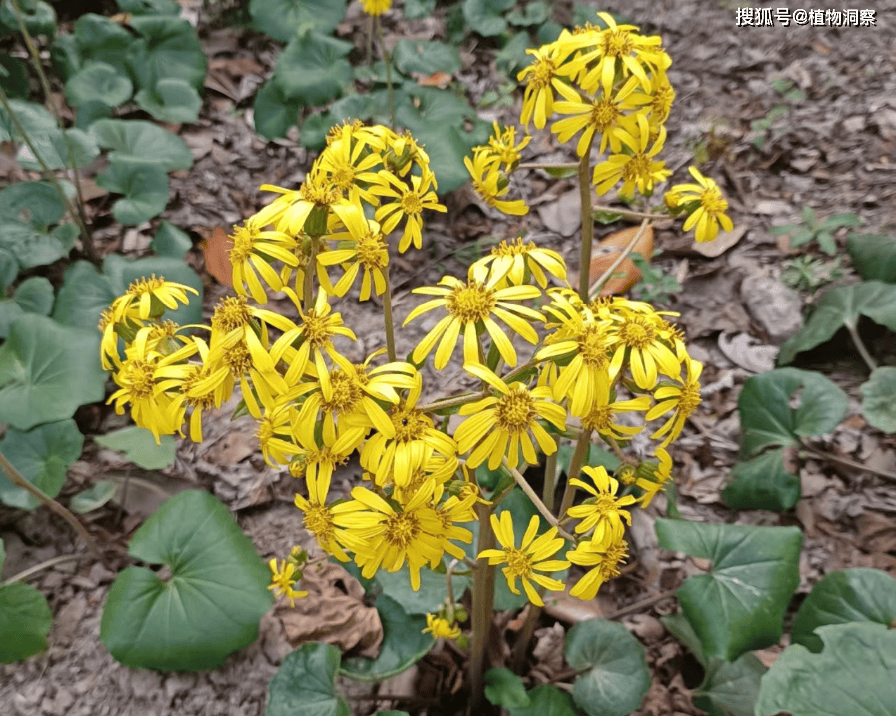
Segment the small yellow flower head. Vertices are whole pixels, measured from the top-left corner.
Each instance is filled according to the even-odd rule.
[[[461,636],[461,631],[459,626],[455,623],[450,622],[445,618],[432,614],[426,614],[427,623],[427,627],[423,629],[423,633],[431,633],[434,639],[445,638],[455,640]]]
[[[128,318],[137,318],[144,320],[160,317],[166,309],[176,310],[179,303],[188,304],[187,291],[198,296],[198,290],[182,284],[167,281],[162,277],[157,278],[153,275],[149,278],[141,278],[131,284],[124,295],[117,298],[110,307],[112,318],[116,323]]]
[[[516,127],[504,127],[503,131],[496,120],[493,124],[494,134],[488,138],[488,147],[504,167],[505,173],[512,173],[517,167],[521,158],[521,151],[531,142],[531,136],[526,135],[517,144],[516,139]]]
[[[530,275],[544,290],[548,281],[545,275],[545,271],[561,281],[566,281],[566,266],[562,256],[553,250],[540,248],[532,242],[524,243],[522,237],[510,242],[503,241],[491,250],[490,254],[475,262],[470,268],[469,275],[474,279],[484,283],[491,278],[514,286],[518,286],[528,282]]]
[[[673,410],[672,414],[662,426],[651,435],[652,439],[665,436],[659,447],[664,448],[672,441],[678,438],[684,426],[686,420],[701,402],[700,385],[699,378],[703,368],[703,364],[688,357],[685,361],[686,375],[675,378],[679,384],[661,384],[653,394],[657,404],[646,413],[645,418],[648,422],[656,419]]]
[[[371,16],[375,17],[383,14],[389,10],[392,4],[392,0],[362,0],[362,8],[365,13]]]
[[[582,542],[573,550],[567,551],[566,556],[570,562],[578,565],[592,567],[569,592],[571,596],[584,600],[590,600],[595,597],[601,585],[606,581],[620,574],[619,566],[628,556],[628,544],[623,538],[607,546],[596,545],[589,541]]]
[[[733,231],[733,221],[724,213],[728,208],[728,203],[714,180],[704,176],[694,167],[689,167],[689,172],[698,183],[679,184],[672,187],[673,201],[677,199],[678,205],[692,205],[686,207],[690,214],[683,227],[686,232],[696,227],[695,237],[698,242],[712,241],[718,234],[720,226],[726,231]]]
[[[636,503],[636,498],[631,495],[616,497],[619,486],[618,481],[608,475],[604,467],[592,468],[587,466],[582,469],[583,474],[590,478],[590,484],[578,478],[572,478],[571,484],[583,489],[591,495],[584,504],[570,507],[567,512],[568,516],[582,520],[575,528],[576,533],[585,533],[593,529],[591,540],[595,546],[604,547],[621,539],[624,532],[623,520],[630,525],[631,519],[629,511],[621,508]]]
[[[271,265],[271,261],[278,260],[287,266],[294,267],[299,263],[295,255],[296,240],[290,235],[280,231],[264,230],[253,217],[249,217],[242,226],[235,226],[231,237],[233,244],[229,255],[233,270],[233,285],[238,294],[243,295],[250,294],[258,304],[267,304],[267,295],[259,280],[258,273],[272,291],[280,291],[283,287],[281,278]]]
[[[289,599],[291,608],[295,606],[295,600],[306,596],[310,593],[306,591],[295,590],[293,586],[302,575],[301,571],[296,572],[296,565],[287,560],[281,560],[278,566],[278,559],[274,558],[269,561],[268,565],[272,573],[271,582],[268,588],[277,594],[285,596]]]
[[[480,147],[473,150],[473,159],[464,156],[464,163],[472,178],[473,188],[487,204],[506,214],[520,216],[528,213],[529,208],[523,200],[506,201],[502,199],[509,191],[509,181],[506,176],[501,170],[501,164],[498,158],[490,148]]]

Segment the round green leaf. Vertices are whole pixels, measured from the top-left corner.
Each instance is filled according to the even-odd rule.
[[[405,19],[411,20],[416,19],[421,19],[430,16],[435,9],[436,0],[405,0],[404,5],[403,12]]]
[[[340,651],[333,645],[311,642],[287,655],[276,674],[269,684],[267,705],[264,716],[349,716],[348,704],[336,693],[335,680],[340,661]]]
[[[137,426],[129,426],[105,435],[96,435],[93,441],[102,446],[121,453],[135,464],[144,469],[151,470],[162,470],[173,464],[175,460],[176,442],[171,435],[161,435],[161,444],[158,444],[150,431]]]
[[[117,200],[113,206],[113,216],[123,225],[138,225],[160,214],[166,207],[169,195],[169,183],[167,173],[163,167],[154,163],[130,159],[115,159],[110,165],[108,169],[96,177],[96,184],[110,191],[123,194],[124,198]]]
[[[763,648],[776,643],[781,638],[784,615],[793,593],[799,582],[798,564],[803,535],[796,527],[763,527],[723,524],[698,523],[658,518],[655,526],[660,546],[668,550],[683,552],[692,556],[712,560],[709,574],[688,577],[677,593],[684,614],[699,638],[705,658],[716,657],[732,662],[747,651]]]
[[[28,268],[50,264],[67,255],[68,251],[56,237],[43,230],[22,222],[6,220],[0,223],[0,247],[13,254],[22,268]]]
[[[422,632],[427,626],[425,617],[417,615],[409,616],[398,602],[386,595],[381,595],[375,603],[383,626],[384,633],[379,655],[373,659],[362,657],[351,657],[343,659],[340,673],[353,679],[361,681],[377,681],[397,675],[409,668],[423,657],[431,649],[435,642],[431,634]]]
[[[154,89],[160,80],[171,78],[183,79],[198,90],[202,87],[206,74],[207,60],[195,29],[186,19],[156,15],[132,17],[129,25],[141,36],[128,46],[126,57],[127,66],[140,89]]]
[[[892,716],[896,709],[896,631],[879,624],[857,623],[826,626],[818,630],[825,647],[820,654],[814,654],[800,645],[790,645],[762,678],[755,716],[775,716],[782,712],[796,716]]]
[[[877,280],[889,283],[896,283],[896,241],[895,237],[864,234],[857,234],[851,233],[847,240],[847,248],[853,263],[864,281]]]
[[[116,0],[116,3],[122,12],[129,13],[133,15],[168,15],[179,16],[181,11],[181,5],[175,0]]]
[[[154,91],[143,89],[139,91],[135,97],[136,103],[156,119],[164,122],[175,123],[187,123],[196,122],[202,102],[197,90],[183,79],[175,78],[164,78],[157,83]]]
[[[300,101],[287,98],[275,82],[271,80],[263,85],[256,94],[253,106],[253,118],[256,132],[267,139],[285,137],[290,127],[296,126],[298,119],[298,114],[302,105]]]
[[[77,261],[65,269],[63,286],[60,288],[53,315],[54,320],[62,325],[80,328],[92,332],[96,330],[102,310],[106,310],[118,295],[111,286],[108,278],[100,273],[89,261]]]
[[[845,393],[826,377],[818,373],[791,368],[782,368],[751,376],[745,383],[738,400],[738,404],[743,435],[740,454],[745,457],[755,456],[768,446],[785,447],[798,444],[798,437],[821,436],[833,430],[848,412],[848,401]],[[790,404],[793,398],[798,398],[798,407],[791,409]]]
[[[523,11],[516,9],[507,14],[506,18],[508,22],[514,25],[522,26],[541,25],[547,21],[550,14],[550,8],[548,4],[540,0],[536,0],[526,5]]]
[[[44,596],[32,586],[19,582],[0,587],[0,663],[7,663],[23,659],[45,649],[47,645],[46,637],[52,624],[52,614]]]
[[[112,150],[109,157],[112,162],[133,159],[158,163],[168,171],[185,170],[191,168],[193,160],[191,151],[184,141],[179,137],[148,121],[134,120],[100,119],[91,125],[90,132],[100,146]]]
[[[19,264],[12,252],[7,248],[0,246],[0,291],[5,291],[6,287],[15,279],[18,273]]]
[[[188,234],[167,220],[161,220],[155,235],[150,244],[150,248],[160,256],[169,258],[182,260],[193,244]]]
[[[11,325],[9,337],[0,348],[0,422],[8,423],[21,430],[27,430],[41,423],[60,421],[72,416],[79,405],[101,400],[104,395],[106,376],[97,358],[100,345],[100,336],[97,331],[89,332],[63,326],[46,317],[26,313]]]
[[[282,92],[284,97],[312,106],[324,104],[340,95],[351,80],[351,65],[345,57],[353,48],[350,43],[328,36],[312,33],[306,33],[291,40],[279,57],[273,75],[273,80]]]
[[[52,37],[56,30],[56,12],[50,4],[41,0],[18,0],[19,7],[22,12],[23,20],[26,28],[31,35],[45,35]],[[14,29],[15,33],[19,31],[18,14],[11,0],[4,0],[0,6],[0,24]]]
[[[63,486],[68,468],[79,458],[83,447],[83,437],[73,419],[69,419],[37,426],[26,432],[10,427],[0,442],[0,451],[25,479],[51,497],[55,497]],[[0,473],[0,498],[5,504],[23,509],[30,510],[40,505],[40,501],[25,490],[10,483],[4,473]]]
[[[863,396],[862,407],[862,413],[870,425],[886,433],[896,433],[896,367],[885,366],[876,368],[872,373],[869,380],[859,388]]]
[[[251,643],[257,638],[259,619],[273,602],[269,590],[270,572],[225,506],[209,493],[187,490],[171,498],[155,512],[135,534],[130,543],[129,554],[136,559],[152,564],[165,564],[171,576],[163,580],[158,573],[142,567],[129,567],[120,573],[109,592],[101,622],[101,639],[114,658],[128,666],[173,670],[217,669],[229,654]]]
[[[71,510],[80,514],[86,513],[97,509],[105,504],[114,497],[116,490],[116,485],[111,481],[102,480],[95,483],[94,486],[77,494],[72,497],[70,505]]]
[[[14,299],[23,311],[48,316],[53,307],[54,297],[53,287],[49,280],[43,277],[31,277],[22,282],[15,290]]]
[[[48,182],[34,181],[36,182],[20,182],[9,186],[0,191],[0,217],[6,220],[12,220],[21,222],[37,228],[45,228],[49,225],[57,223],[63,216],[65,212],[65,205],[54,187]]]
[[[10,108],[29,138],[33,147],[48,169],[53,170],[66,167],[73,163],[78,167],[83,166],[93,160],[99,153],[98,147],[89,135],[78,129],[60,130],[55,119],[43,106],[18,100],[9,100]],[[32,152],[32,148],[24,143],[18,129],[14,127],[4,108],[0,108],[0,141],[13,137],[20,145],[17,158],[22,167],[28,170],[43,171],[44,168]]]
[[[623,625],[599,619],[591,619],[576,624],[568,633],[563,653],[568,664],[575,669],[589,669],[577,677],[573,686],[573,698],[577,706],[590,716],[626,716],[639,707],[650,686],[651,678],[646,662],[644,647]]]
[[[763,453],[745,462],[735,462],[731,472],[732,480],[721,492],[726,505],[736,510],[757,509],[782,512],[793,508],[801,497],[801,487],[799,478],[786,470],[784,463],[785,448],[777,448]]]
[[[485,682],[484,694],[490,703],[507,709],[522,708],[530,706],[531,702],[521,678],[509,669],[505,668],[491,668],[486,671],[484,676]]]
[[[13,322],[23,315],[24,311],[15,301],[8,299],[0,300],[0,338],[7,338],[9,334],[9,329]]]
[[[54,47],[59,47],[60,53],[64,53],[63,63],[68,69],[68,76],[72,75],[81,64],[81,59],[85,62],[92,60],[106,63],[126,73],[126,65],[125,60],[127,48],[136,41],[135,37],[120,24],[98,14],[86,13],[76,20],[74,31],[75,47],[70,47],[66,41],[67,35],[57,37]]]
[[[824,577],[813,589],[801,606],[794,621],[791,638],[793,643],[799,644],[814,652],[821,651],[822,641],[815,631],[820,627],[835,624],[858,622],[876,622],[889,627],[896,623],[896,580],[882,571],[862,568],[857,568],[832,572]]]
[[[453,73],[461,68],[461,61],[459,52],[457,48],[438,41],[414,40],[402,39],[396,43],[392,57],[396,67],[403,73],[419,73],[431,75],[437,72]]]
[[[760,660],[752,652],[743,655],[734,662],[729,662],[714,658],[707,669],[703,683],[693,691],[694,705],[703,710],[710,716],[753,716],[755,703],[758,697],[761,679],[767,670]]]
[[[70,104],[76,107],[89,102],[101,102],[111,107],[116,107],[129,100],[133,92],[133,86],[129,78],[114,67],[103,62],[94,61],[89,63],[68,80],[65,88],[66,96]]]
[[[867,281],[859,284],[829,289],[822,294],[810,318],[799,332],[781,345],[777,361],[781,364],[789,364],[799,352],[808,350],[828,341],[841,327],[857,327],[859,317],[863,315],[896,332],[896,285],[888,284],[877,281]]]
[[[330,34],[345,17],[347,4],[346,0],[250,0],[249,11],[252,18],[254,29],[282,42],[289,42],[301,28],[310,28],[322,34]]]
[[[462,8],[464,18],[469,28],[473,30],[480,35],[487,37],[499,35],[507,28],[507,21],[502,17],[503,13],[514,6],[516,0],[464,0]]]
[[[510,716],[579,716],[580,712],[576,708],[572,696],[556,687],[548,685],[540,685],[526,692],[531,703],[526,707],[508,709]]]

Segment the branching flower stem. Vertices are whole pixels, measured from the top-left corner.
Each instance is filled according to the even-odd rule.
[[[591,200],[590,153],[591,149],[591,142],[589,142],[586,150],[580,160],[578,168],[578,176],[581,206],[581,232],[579,282],[579,295],[584,302],[589,302],[590,272],[593,238],[593,222]]]
[[[472,632],[470,658],[468,666],[468,676],[471,692],[469,704],[469,714],[481,714],[484,685],[485,657],[493,613],[495,576],[495,567],[488,564],[488,560],[477,560],[473,573],[471,616]],[[494,548],[497,542],[490,523],[491,505],[478,503],[476,507],[479,532],[477,543],[477,555],[484,550]]]
[[[558,534],[565,539],[572,542],[576,542],[576,538],[571,534],[560,527],[557,519],[545,505],[519,471],[509,465],[505,457],[503,460],[503,467],[532,502],[538,511],[551,526],[558,528]]]
[[[638,241],[641,239],[646,229],[650,222],[649,218],[645,218],[630,242],[618,255],[616,259],[593,284],[586,296],[585,300],[590,300],[590,298],[599,294],[603,286],[612,275],[633,250]]]

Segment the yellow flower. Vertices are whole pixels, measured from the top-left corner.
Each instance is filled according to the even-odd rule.
[[[659,447],[663,448],[680,435],[686,420],[701,402],[699,377],[702,371],[703,364],[688,357],[684,364],[686,368],[686,376],[676,378],[681,385],[661,385],[654,393],[654,397],[657,403],[644,417],[648,422],[656,419],[664,415],[671,410],[673,414],[660,428],[651,435],[652,440],[666,435]]]
[[[536,538],[539,522],[538,515],[533,515],[523,537],[518,549],[515,545],[515,538],[512,519],[509,511],[504,510],[499,517],[493,514],[490,517],[491,526],[503,549],[489,549],[481,551],[477,559],[487,558],[489,565],[506,564],[502,571],[513,594],[520,594],[515,581],[520,579],[529,601],[536,606],[544,606],[543,601],[532,584],[533,582],[551,591],[563,590],[564,586],[563,582],[537,572],[553,573],[569,567],[569,561],[548,559],[563,547],[565,541],[557,536],[558,529],[554,526]]]
[[[127,318],[138,318],[142,320],[160,317],[166,309],[176,310],[179,303],[188,304],[187,291],[197,296],[199,291],[186,285],[168,281],[153,275],[149,279],[141,278],[131,283],[125,294],[115,299],[110,308],[113,321],[120,322]]]
[[[254,216],[259,226],[265,226],[273,223],[277,230],[296,236],[303,232],[312,237],[319,237],[327,232],[327,223],[329,215],[333,213],[340,217],[349,203],[342,190],[322,167],[319,158],[308,173],[305,180],[298,191],[294,191],[272,185],[262,185],[260,190],[275,192],[282,195]]]
[[[336,187],[347,197],[354,189],[367,202],[374,205],[378,202],[364,185],[377,181],[377,172],[372,170],[382,162],[382,154],[386,145],[379,136],[358,122],[332,128],[327,138],[327,147],[322,151],[318,161],[321,170]]]
[[[547,119],[553,112],[553,91],[552,82],[562,61],[560,48],[555,42],[536,49],[527,49],[526,53],[534,56],[532,63],[518,74],[518,81],[526,83],[521,114],[521,124],[527,125],[534,119],[535,128],[541,129],[545,126]]]
[[[629,311],[617,311],[612,314],[614,321],[609,329],[618,339],[610,365],[611,373],[618,372],[626,358],[635,384],[643,390],[652,390],[657,383],[659,371],[673,379],[680,374],[680,364],[676,356],[670,349],[664,340],[663,319],[657,314],[640,314]]]
[[[295,607],[295,599],[303,598],[309,594],[307,591],[303,591],[292,589],[297,580],[293,576],[296,571],[295,565],[286,560],[281,560],[279,566],[276,558],[272,558],[268,564],[272,574],[271,583],[268,588],[277,594],[281,594],[285,596],[289,599],[291,607]],[[298,577],[302,576],[300,571]]]
[[[294,251],[297,241],[291,236],[281,231],[265,230],[253,216],[245,221],[243,226],[235,226],[231,238],[233,245],[229,253],[230,261],[233,267],[233,285],[236,292],[244,296],[247,291],[257,303],[263,304],[267,303],[267,295],[258,278],[257,271],[272,290],[281,291],[283,286],[280,275],[271,267],[272,260],[278,260],[293,268],[298,263]]]
[[[383,14],[389,10],[393,0],[362,0],[362,8],[365,13],[371,16],[378,16]]]
[[[349,561],[349,557],[340,543],[341,535],[341,530],[336,527],[332,510],[326,503],[328,488],[322,481],[314,479],[307,482],[309,498],[307,499],[298,494],[295,495],[294,503],[298,509],[302,511],[304,527],[315,536],[318,544],[324,551],[335,556],[339,560],[344,562]]]
[[[499,393],[499,397],[493,396],[462,406],[459,412],[460,416],[470,416],[459,425],[455,433],[459,451],[463,453],[472,450],[466,462],[468,467],[475,468],[488,458],[488,469],[496,469],[506,455],[509,467],[516,468],[519,463],[519,451],[527,464],[535,464],[538,458],[530,436],[530,431],[541,450],[548,456],[557,451],[556,442],[536,419],[541,418],[551,423],[559,430],[565,429],[566,415],[564,409],[550,401],[551,391],[550,387],[539,387],[529,390],[523,383],[515,382],[509,385],[484,366],[477,364],[465,364],[465,370],[486,383]]]
[[[666,135],[665,128],[661,127],[652,147],[648,150],[651,132],[647,119],[643,114],[638,114],[636,118],[638,131],[636,136],[623,129],[620,133],[623,142],[633,150],[632,154],[613,154],[605,161],[595,167],[592,180],[599,195],[604,194],[621,180],[625,183],[619,193],[626,196],[633,196],[636,190],[644,196],[652,193],[655,183],[664,181],[671,175],[671,171],[666,169],[664,161],[653,161],[653,157],[663,149]]]
[[[644,426],[636,427],[628,426],[613,422],[614,413],[631,411],[646,412],[651,406],[650,397],[644,396],[628,400],[610,402],[610,394],[599,389],[587,415],[581,417],[582,426],[603,436],[619,440],[627,440],[642,430]]]
[[[623,538],[607,547],[601,547],[589,541],[580,542],[576,548],[566,553],[567,559],[574,564],[582,566],[593,567],[577,583],[570,591],[571,596],[584,600],[593,599],[604,582],[620,574],[619,564],[624,562],[628,555],[628,544]]]
[[[521,285],[526,282],[528,272],[543,289],[548,285],[544,270],[561,281],[566,281],[566,266],[562,256],[553,250],[540,248],[530,241],[524,244],[522,237],[518,238],[511,242],[503,241],[497,246],[492,248],[490,254],[472,264],[469,274],[474,279],[483,283],[493,276],[498,285],[504,279],[511,285]]]
[[[583,489],[593,496],[583,504],[570,507],[567,512],[568,516],[582,520],[575,528],[576,533],[584,533],[594,529],[590,539],[595,548],[605,546],[620,540],[624,533],[623,519],[629,526],[631,522],[630,512],[620,508],[633,504],[637,501],[633,495],[616,496],[619,486],[618,481],[608,475],[605,468],[601,466],[594,468],[585,465],[581,472],[591,478],[591,485],[578,478],[570,479],[571,484]]]
[[[521,139],[519,143],[516,142],[516,129],[512,127],[506,127],[502,130],[498,122],[493,121],[493,135],[488,138],[488,147],[504,167],[504,172],[511,173],[516,169],[521,159],[521,151],[531,142],[531,136],[527,135]]]
[[[671,478],[672,461],[667,451],[659,447],[655,452],[655,457],[659,459],[659,463],[642,462],[635,471],[633,483],[642,489],[645,493],[638,499],[642,507],[647,507],[655,496]]]
[[[487,204],[506,214],[513,215],[525,215],[530,210],[523,200],[508,201],[500,199],[509,192],[509,181],[500,169],[500,161],[490,148],[479,147],[473,150],[473,159],[464,156],[464,163],[472,178],[473,188]]]
[[[454,277],[446,276],[439,281],[441,287],[425,287],[414,289],[414,293],[441,297],[426,302],[415,308],[404,321],[404,325],[426,312],[438,307],[444,307],[448,312],[419,343],[413,353],[413,361],[419,364],[432,350],[441,337],[435,357],[435,368],[441,370],[448,363],[462,328],[464,347],[463,352],[465,364],[480,362],[477,330],[484,328],[497,348],[501,356],[510,367],[515,366],[517,361],[516,353],[510,340],[491,316],[499,318],[515,332],[531,343],[537,343],[538,335],[527,320],[543,320],[539,311],[512,302],[538,298],[541,294],[538,288],[527,285],[496,288],[497,277],[489,277],[487,284],[473,279],[464,283]]]
[[[379,173],[377,183],[370,190],[372,194],[382,197],[388,197],[395,200],[379,207],[375,213],[376,220],[382,222],[382,230],[385,235],[391,234],[404,216],[406,220],[404,231],[398,245],[399,252],[404,253],[412,243],[419,250],[422,246],[422,213],[424,209],[445,213],[448,209],[439,203],[435,190],[435,176],[427,167],[421,176],[410,176],[411,186],[409,187],[392,173],[384,170]]]
[[[352,205],[352,210],[344,215],[346,232],[331,233],[329,239],[341,242],[337,248],[318,255],[317,259],[319,263],[328,266],[347,263],[348,267],[333,289],[333,295],[344,296],[354,282],[359,272],[363,269],[362,283],[359,297],[361,301],[369,300],[372,287],[374,295],[381,296],[386,290],[386,272],[389,259],[387,244],[378,224],[374,221],[369,221],[357,205]]]
[[[455,623],[450,622],[446,619],[433,614],[426,614],[427,627],[423,629],[423,633],[431,633],[434,639],[445,638],[454,640],[461,636],[461,628]]]
[[[728,208],[728,203],[714,180],[704,176],[694,167],[689,167],[689,171],[697,183],[680,184],[673,186],[671,192],[672,196],[665,201],[673,208],[693,203],[694,208],[685,207],[691,212],[683,227],[686,232],[696,227],[695,237],[698,242],[710,242],[717,236],[720,226],[727,231],[733,231],[733,221],[724,213]]]
[[[129,346],[126,350],[126,357],[121,366],[113,376],[115,382],[120,388],[107,399],[107,404],[115,402],[115,413],[122,415],[126,404],[131,404],[131,416],[136,424],[151,431],[157,443],[160,444],[160,434],[173,434],[180,426],[174,424],[171,408],[173,397],[158,390],[154,372],[168,361],[155,352],[146,352],[144,343],[142,351],[140,345]]]

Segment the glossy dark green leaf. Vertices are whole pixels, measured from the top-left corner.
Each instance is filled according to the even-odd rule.
[[[158,164],[141,160],[118,159],[113,161],[105,172],[97,176],[96,183],[111,192],[123,194],[123,198],[117,200],[113,206],[113,215],[121,224],[136,226],[162,213],[167,205],[169,196],[169,181],[165,169]]]
[[[875,622],[890,627],[896,622],[896,580],[884,572],[875,569],[855,568],[830,573],[817,583],[801,606],[794,620],[791,639],[793,643],[799,644],[814,652],[822,651],[822,639],[815,633],[818,628],[833,624],[843,624],[855,622]]]
[[[23,659],[45,649],[47,645],[47,637],[52,621],[52,614],[44,596],[31,586],[20,582],[0,587],[0,663],[7,663]]]
[[[793,527],[760,527],[725,524],[697,523],[658,518],[656,522],[656,531],[661,547],[712,561],[709,573],[689,577],[677,592],[683,613],[699,638],[705,659],[717,658],[732,661],[747,651],[763,648],[777,642],[781,637],[786,609],[799,582],[798,560],[803,538],[802,531]]]
[[[218,668],[229,654],[251,643],[257,638],[259,620],[272,603],[271,592],[267,589],[271,573],[256,552],[251,540],[242,533],[229,510],[211,494],[200,491],[186,491],[172,497],[150,517],[130,540],[129,555],[148,564],[165,565],[170,571],[168,578],[143,567],[128,567],[119,574],[109,593],[102,616],[100,638],[113,657],[128,666],[169,670],[193,670]]]
[[[651,678],[646,661],[644,647],[623,625],[599,619],[590,619],[574,625],[567,635],[563,656],[571,667],[578,670],[588,669],[575,679],[572,695],[576,706],[590,716],[625,716],[639,708],[650,686]]]
[[[799,478],[786,470],[784,460],[786,448],[778,448],[769,450],[749,460],[735,462],[731,472],[732,479],[722,492],[725,504],[733,509],[742,510],[768,510],[781,512],[793,508],[801,497],[801,487]]]
[[[147,257],[142,259],[132,260],[116,254],[111,254],[104,259],[103,270],[109,280],[109,284],[115,296],[122,295],[135,280],[152,276],[163,277],[167,280],[187,285],[198,291],[198,295],[188,294],[189,304],[181,306],[175,311],[166,310],[165,317],[181,325],[202,323],[202,308],[203,290],[201,278],[183,261],[162,257]]]
[[[103,62],[93,61],[86,65],[66,82],[65,91],[68,102],[73,106],[78,107],[89,102],[101,102],[110,107],[116,107],[129,100],[133,92],[133,86],[129,78],[122,72],[111,65]]]
[[[438,41],[401,39],[397,42],[393,50],[392,58],[395,65],[401,72],[431,75],[437,72],[453,73],[461,68],[460,54],[457,48]]]
[[[131,17],[130,26],[140,37],[128,47],[126,56],[127,64],[140,89],[154,89],[160,80],[174,78],[182,79],[198,90],[203,86],[207,68],[207,60],[194,27],[185,19],[156,15]]]
[[[46,316],[51,312],[55,298],[52,284],[45,277],[33,276],[24,281],[15,289],[14,300],[24,311]]]
[[[758,697],[761,679],[767,670],[760,660],[752,653],[746,653],[733,662],[716,659],[712,659],[703,682],[693,693],[694,705],[707,712],[708,716],[753,716],[755,703]]]
[[[863,398],[862,403],[862,414],[870,425],[886,433],[896,433],[896,367],[888,366],[883,366],[875,369],[872,373],[869,380],[860,387]]]
[[[69,250],[53,235],[23,222],[7,221],[0,221],[0,247],[15,256],[18,266],[25,269],[50,264],[67,255]]]
[[[137,426],[129,426],[110,433],[95,436],[94,441],[98,444],[121,453],[129,460],[138,466],[147,470],[161,470],[173,465],[175,458],[176,442],[171,435],[161,435],[161,444],[158,444],[150,431]]]
[[[345,17],[347,4],[346,0],[250,0],[249,11],[252,17],[254,29],[282,42],[290,42],[297,32],[304,28],[312,29],[322,34],[330,34]]]
[[[745,383],[738,400],[742,431],[741,456],[748,457],[756,455],[767,447],[785,447],[798,444],[800,437],[817,437],[831,432],[845,416],[848,410],[848,402],[845,393],[826,377],[818,373],[791,368],[782,368],[751,376]],[[791,400],[796,400],[798,407],[790,408]]]
[[[350,43],[328,36],[312,33],[306,33],[291,40],[279,57],[273,75],[273,80],[286,98],[311,106],[321,105],[339,96],[351,80],[351,66],[345,56],[354,48]]]
[[[92,161],[99,153],[98,147],[89,135],[78,129],[61,130],[52,115],[40,105],[16,100],[9,100],[10,108],[30,140],[37,157],[33,153],[31,147],[24,143],[19,130],[7,115],[4,108],[0,108],[0,141],[12,138],[19,144],[17,159],[24,169],[38,171],[44,169],[38,156],[50,170],[60,169],[73,164],[78,167],[83,166]]]
[[[192,165],[193,160],[191,151],[181,138],[148,121],[131,120],[104,119],[95,122],[90,129],[91,134],[102,147],[112,150],[108,158],[113,162],[129,159],[158,163],[168,171],[189,169]]]
[[[99,333],[63,326],[46,317],[26,313],[10,326],[9,338],[0,348],[0,422],[9,424],[21,430],[27,430],[38,424],[63,420],[72,416],[79,405],[101,400],[104,395],[106,376],[97,359],[100,341]]]
[[[896,631],[879,624],[863,623],[832,625],[820,628],[818,633],[824,643],[822,653],[814,654],[800,645],[788,646],[762,679],[754,716],[775,716],[782,712],[797,716],[893,716],[896,701]]]
[[[527,707],[508,709],[510,716],[580,716],[581,712],[576,709],[572,696],[568,693],[550,685],[540,685],[526,692],[531,702]]]
[[[253,107],[253,119],[256,132],[267,139],[285,137],[290,127],[296,126],[298,119],[298,115],[302,105],[300,101],[287,98],[279,87],[273,80],[269,80],[260,88],[255,97]]]
[[[528,707],[531,702],[521,677],[513,673],[509,668],[491,668],[486,671],[484,677],[485,683],[484,694],[487,700],[494,705],[510,710]]]
[[[848,237],[847,244],[847,249],[858,272],[865,281],[876,280],[888,283],[896,283],[896,237],[879,235],[851,233]]]
[[[6,220],[19,221],[37,228],[45,229],[48,225],[56,223],[62,218],[65,212],[65,205],[54,187],[48,182],[19,182],[0,190],[0,217]]]
[[[101,313],[119,295],[111,286],[108,278],[97,270],[89,261],[77,261],[67,267],[64,273],[64,282],[59,292],[53,315],[54,320],[61,325],[80,328],[86,331],[96,331]]]
[[[340,674],[359,681],[379,681],[396,675],[408,669],[430,651],[435,642],[431,634],[422,632],[426,625],[426,618],[420,615],[409,615],[398,602],[386,595],[382,595],[377,599],[376,607],[383,625],[384,636],[377,658],[353,657],[344,658],[340,670]]]
[[[274,678],[270,681],[265,716],[349,716],[350,711],[346,702],[336,691],[335,682],[341,655],[339,650],[333,645],[310,642],[286,656]]]
[[[167,220],[161,220],[155,235],[150,244],[150,248],[160,256],[175,259],[183,259],[186,254],[192,247],[192,240],[188,234]]]
[[[73,496],[70,503],[71,511],[81,514],[90,512],[103,506],[113,498],[116,492],[116,486],[114,482],[105,480],[95,482],[93,487],[80,492]]]
[[[829,289],[821,295],[812,314],[801,330],[781,345],[778,360],[779,365],[790,363],[798,353],[808,350],[824,343],[833,337],[841,327],[857,327],[860,316],[864,316],[896,332],[896,285],[875,281],[867,281],[859,284]]]
[[[135,36],[129,32],[120,24],[102,15],[87,13],[79,17],[74,26],[74,47],[68,46],[65,35],[58,37],[55,44],[66,57],[64,63],[68,69],[67,76],[71,76],[87,62],[91,60],[106,63],[120,70],[127,72],[126,63],[127,48],[136,41]]]
[[[159,121],[170,123],[191,123],[197,120],[202,101],[196,89],[185,80],[180,78],[165,78],[159,80],[153,90],[141,89],[135,97],[136,104]]]
[[[63,486],[68,468],[80,457],[83,446],[83,437],[74,420],[68,419],[40,425],[26,431],[10,427],[0,441],[0,451],[23,477],[50,497],[55,497]],[[40,505],[40,501],[25,490],[10,483],[4,473],[0,472],[0,500],[8,505],[28,510],[34,509]]]

